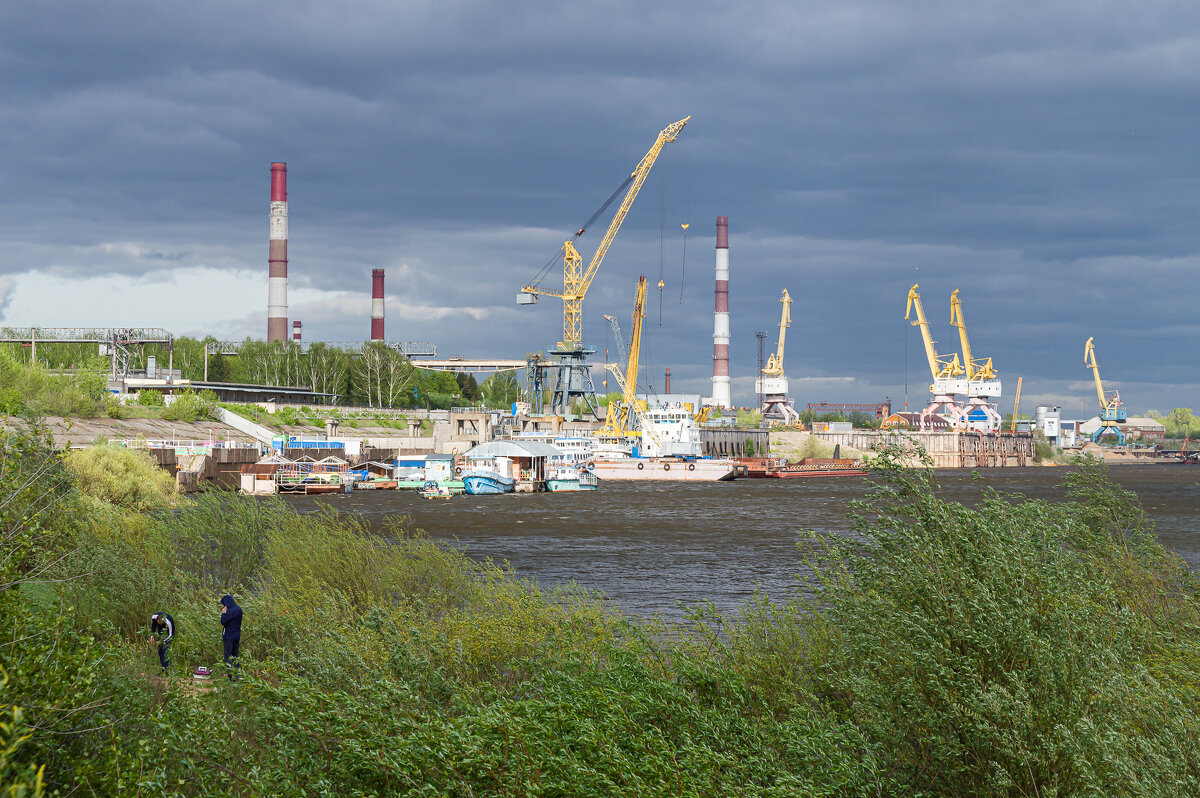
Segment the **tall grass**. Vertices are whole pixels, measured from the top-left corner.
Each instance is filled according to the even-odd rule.
[[[378,535],[355,517],[329,512],[301,515],[282,503],[204,495],[184,506],[136,512],[121,504],[67,501],[61,514],[64,583],[24,589],[5,616],[0,656],[28,736],[0,764],[25,781],[43,764],[49,788],[88,794],[272,795],[1189,795],[1199,787],[1200,594],[1192,574],[1159,546],[1135,498],[1111,483],[1101,466],[1085,462],[1069,474],[1062,502],[1046,502],[988,493],[972,508],[944,500],[932,472],[901,470],[890,451],[880,458],[872,495],[853,509],[853,537],[803,536],[817,580],[792,597],[757,597],[731,617],[697,606],[687,626],[632,623],[579,589],[551,593],[423,537],[397,517]],[[231,591],[245,609],[242,682],[197,693],[190,678],[158,682],[143,628],[151,611],[168,610],[178,621],[174,660],[185,668],[219,659],[218,596]]]

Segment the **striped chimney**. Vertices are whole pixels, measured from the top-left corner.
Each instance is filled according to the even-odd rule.
[[[372,273],[371,329],[371,341],[385,341],[384,328],[384,269],[374,269]]]
[[[287,330],[287,249],[288,227],[287,184],[286,163],[276,162],[271,164],[269,227],[270,232],[269,255],[268,319],[267,342],[285,341]]]
[[[721,408],[732,408],[729,368],[729,338],[730,334],[728,288],[729,270],[728,218],[724,216],[717,216],[716,223],[715,297],[713,371],[712,384],[712,400],[714,405]]]
[[[293,321],[292,325],[293,329],[293,343],[299,346],[302,342],[302,321]]]

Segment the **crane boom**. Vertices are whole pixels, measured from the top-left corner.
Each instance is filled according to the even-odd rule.
[[[966,328],[962,307],[962,303],[958,295],[960,290],[956,289],[951,294],[951,324],[958,328],[963,359],[962,365],[965,369],[968,381],[995,379],[996,373],[990,357],[979,366],[974,359]]]
[[[914,284],[909,291],[905,319],[909,321],[911,313],[915,308],[917,320],[911,324],[920,328],[930,370],[935,383],[940,379],[946,379],[962,375],[964,371],[958,360],[957,352],[951,359],[942,358],[938,356],[923,309],[917,289],[919,284]]]
[[[766,364],[762,371],[763,376],[783,376],[783,360],[786,334],[786,330],[790,325],[790,306],[792,301],[788,292],[785,288],[780,301],[783,305],[779,327],[779,335],[776,353],[771,353]]]
[[[1018,381],[1015,395],[1013,412],[1011,421],[1010,432],[1016,432],[1017,418],[1022,387],[1023,377],[1018,377]]]
[[[642,329],[642,321],[645,316],[646,277],[641,275],[638,284],[632,320],[632,325],[627,364],[623,373],[617,364],[610,364],[606,367],[614,376],[622,391],[622,404],[620,410],[615,412],[610,404],[603,433],[622,437],[628,433],[631,409],[636,406],[636,389],[638,378]],[[615,318],[609,317],[618,338],[620,339],[619,327]]]
[[[598,269],[663,147],[675,141],[689,119],[690,115],[662,129],[650,149],[630,175],[629,187],[603,238],[585,269],[582,265],[582,258],[574,246],[574,238],[563,243],[564,269],[563,288],[561,292],[541,288],[535,284],[527,284],[520,289],[523,294],[555,296],[563,300],[563,338],[559,345],[562,351],[579,351],[582,347],[582,303]],[[584,231],[582,227],[576,237]]]
[[[627,356],[627,350],[623,336],[617,319],[613,316],[605,314],[604,318],[608,321],[615,339],[618,352],[619,360],[626,360]]]
[[[1119,404],[1119,398],[1116,391],[1106,394],[1100,375],[1099,369],[1095,354],[1095,347],[1091,336],[1085,343],[1084,362],[1086,367],[1092,368],[1095,386],[1101,410],[1108,409],[1114,400]]]

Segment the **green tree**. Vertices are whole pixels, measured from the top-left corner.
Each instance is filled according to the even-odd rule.
[[[486,378],[480,387],[480,394],[487,405],[491,407],[504,408],[510,407],[512,403],[520,400],[521,388],[514,373],[510,371],[496,373]]]

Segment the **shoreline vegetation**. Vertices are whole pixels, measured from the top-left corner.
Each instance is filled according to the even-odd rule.
[[[398,517],[378,536],[356,517],[330,510],[302,517],[281,502],[216,493],[181,499],[154,479],[154,465],[135,449],[59,455],[37,426],[0,432],[0,782],[10,795],[667,795],[944,796],[1191,795],[1200,789],[1200,585],[1181,560],[1160,547],[1135,495],[1113,483],[1103,465],[1084,459],[1064,475],[1064,500],[1051,503],[988,490],[972,508],[942,498],[933,471],[900,468],[903,452],[888,449],[873,465],[873,490],[850,508],[853,537],[798,533],[797,564],[806,559],[819,576],[785,596],[758,596],[734,614],[693,606],[685,624],[631,620],[582,587],[551,592],[430,540]],[[218,598],[227,591],[246,609],[240,682],[195,682],[190,669],[204,663],[221,675]],[[146,626],[155,611],[170,611],[177,627],[170,677],[161,679]]]

